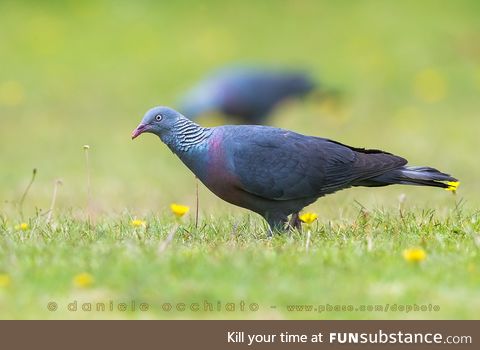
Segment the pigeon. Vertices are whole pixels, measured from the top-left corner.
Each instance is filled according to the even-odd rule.
[[[250,210],[263,216],[269,226],[269,234],[283,231],[289,227],[301,228],[299,214],[304,207],[314,202],[319,198],[331,193],[354,186],[378,187],[396,184],[430,186],[455,191],[459,184],[458,180],[433,168],[424,166],[407,166],[407,159],[376,149],[355,148],[330,139],[303,135],[292,131],[268,126],[252,125],[227,125],[209,128],[202,127],[171,108],[160,106],[147,111],[141,122],[131,135],[132,140],[144,133],[152,133],[158,136],[198,178],[204,185],[220,198],[230,203]]]
[[[252,124],[263,124],[274,109],[277,104],[288,98],[304,96],[313,91],[316,86],[313,80],[306,72],[298,70],[280,69],[252,66],[232,66],[218,70],[201,81],[184,95],[179,104],[179,111],[190,119],[194,119],[203,114],[211,112],[218,112],[228,117],[232,117],[241,123]]]

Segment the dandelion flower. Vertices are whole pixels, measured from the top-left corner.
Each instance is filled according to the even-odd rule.
[[[15,230],[27,231],[29,228],[30,227],[28,223],[21,223],[17,225],[14,226]]]
[[[93,284],[94,280],[92,275],[88,273],[84,272],[85,273],[81,273],[75,276],[73,280],[74,285],[79,288],[87,288],[91,286]]]
[[[1,273],[0,276],[0,288],[8,287],[11,283],[11,279],[9,275],[5,273]]]
[[[402,254],[405,260],[409,262],[415,262],[417,263],[422,261],[426,259],[427,255],[425,251],[421,248],[408,248],[410,249],[405,249]]]
[[[303,222],[307,224],[310,224],[314,222],[318,217],[318,215],[314,213],[306,212],[308,213],[301,214],[299,217],[299,219]]]
[[[190,208],[187,206],[176,204],[174,203],[170,205],[170,208],[172,212],[175,216],[180,217],[184,216],[189,210]]]
[[[135,219],[131,221],[131,225],[136,228],[140,227],[144,227],[146,226],[146,222],[142,220],[136,219]]]

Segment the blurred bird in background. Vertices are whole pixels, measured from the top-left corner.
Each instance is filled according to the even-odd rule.
[[[195,119],[202,115],[210,113],[218,113],[236,119],[236,123],[249,124],[265,124],[267,119],[279,103],[290,98],[301,98],[315,91],[321,91],[318,83],[305,71],[301,70],[273,68],[258,66],[228,66],[212,73],[191,88],[180,100],[179,109],[184,115],[191,119]]]

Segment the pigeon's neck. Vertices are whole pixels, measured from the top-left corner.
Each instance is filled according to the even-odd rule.
[[[205,146],[205,142],[214,131],[210,128],[204,128],[197,124],[186,118],[182,118],[177,120],[170,135],[163,140],[176,154],[181,155],[182,153],[186,153],[194,149]]]

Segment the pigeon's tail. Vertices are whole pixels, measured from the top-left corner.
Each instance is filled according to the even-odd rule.
[[[404,166],[400,168],[395,169],[376,177],[360,182],[359,185],[364,186],[383,186],[393,184],[401,184],[438,187],[455,192],[459,185],[459,181],[448,174],[443,173],[431,167],[416,167]]]

